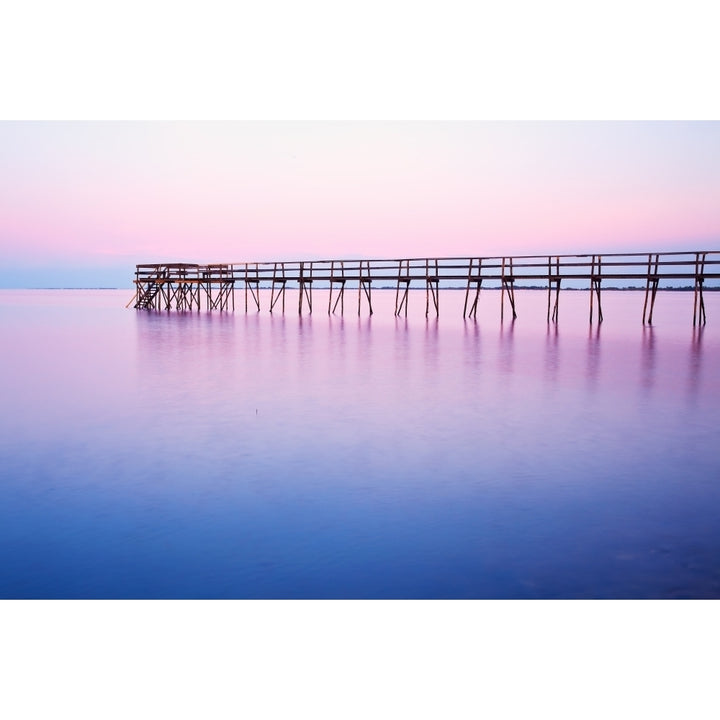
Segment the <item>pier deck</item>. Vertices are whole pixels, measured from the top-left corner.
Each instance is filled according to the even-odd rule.
[[[514,289],[524,287],[547,289],[547,322],[558,322],[561,285],[576,287],[585,283],[590,290],[590,322],[602,322],[601,290],[603,283],[626,284],[640,282],[645,291],[642,323],[652,324],[655,297],[661,283],[673,288],[684,282],[693,286],[693,325],[706,323],[703,289],[720,287],[720,251],[681,252],[567,255],[530,255],[518,256],[286,261],[199,264],[187,263],[153,263],[137,265],[135,275],[136,294],[129,304],[139,309],[172,310],[201,310],[203,302],[207,310],[235,310],[236,289],[244,293],[244,309],[261,310],[261,289],[270,295],[267,307],[271,313],[277,308],[285,311],[285,292],[288,286],[298,289],[298,312],[312,312],[313,287],[329,289],[328,312],[344,312],[345,293],[352,289],[357,295],[357,312],[362,313],[363,304],[372,315],[372,287],[395,288],[395,315],[407,314],[410,286],[414,283],[425,289],[425,313],[439,315],[441,288],[460,288],[465,290],[463,317],[476,318],[481,288],[501,289],[501,320],[505,314],[506,302],[514,320],[517,315]]]

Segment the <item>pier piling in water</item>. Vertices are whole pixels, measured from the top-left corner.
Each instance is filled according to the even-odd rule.
[[[259,313],[260,309],[260,297],[259,293],[260,289],[260,283],[258,263],[247,263],[244,269],[245,295],[245,312],[248,313],[248,290],[255,304]]]
[[[407,318],[408,300],[408,295],[410,283],[412,278],[410,274],[410,260],[398,260],[398,268],[395,307],[395,315],[399,316],[404,306],[405,314]],[[400,294],[401,284],[403,288],[402,294]]]
[[[358,283],[358,316],[361,316],[361,306],[362,296],[364,292],[368,304],[369,315],[373,315],[372,304],[372,282],[370,264],[370,260],[360,261]]]
[[[593,255],[591,263],[591,273],[590,280],[591,284],[590,291],[590,325],[593,321],[593,300],[595,294],[597,298],[598,314],[598,323],[602,323],[603,319],[601,304],[602,263],[602,256],[597,256]]]
[[[685,289],[693,289],[693,325],[705,325],[706,315],[703,292],[713,283],[712,289],[720,289],[720,251],[663,252],[620,254],[507,256],[498,257],[367,259],[351,260],[347,259],[200,264],[186,263],[137,264],[135,272],[135,309],[200,311],[204,303],[205,310],[234,311],[236,286],[244,288],[245,313],[252,303],[259,313],[261,308],[260,295],[262,286],[270,290],[269,313],[279,305],[285,312],[285,293],[289,283],[299,291],[298,312],[312,312],[313,286],[329,289],[328,314],[344,311],[344,293],[347,288],[357,286],[359,316],[362,312],[364,296],[369,314],[373,315],[372,284],[384,283],[386,287],[395,287],[395,315],[407,316],[411,281],[424,281],[426,300],[425,315],[429,315],[432,306],[439,317],[441,288],[465,289],[463,316],[476,320],[481,288],[491,282],[500,292],[500,318],[504,318],[506,299],[509,304],[513,320],[517,318],[515,290],[524,288],[547,289],[547,322],[558,323],[560,289],[588,283],[590,292],[590,324],[594,320],[596,304],[598,324],[603,321],[601,298],[602,283],[644,283],[645,292],[641,323],[652,325],[655,299],[661,281],[677,284],[686,281]]]
[[[270,312],[272,312],[278,300],[282,297],[282,311],[284,314],[285,308],[285,294],[287,279],[285,275],[285,263],[273,263],[272,280],[271,293]]]
[[[514,320],[517,318],[514,290],[515,277],[513,271],[513,257],[508,258],[502,257],[501,282],[501,312],[500,316],[502,322],[504,314],[504,300],[506,293],[511,306],[513,319]]]
[[[346,280],[344,272],[344,261],[339,261],[331,261],[330,278],[330,289],[328,303],[328,314],[335,313],[339,301],[341,308],[341,314],[344,314],[344,293]],[[332,305],[333,290],[335,283],[339,285],[337,298],[334,305]],[[337,272],[335,266],[336,262],[340,265]],[[339,270],[340,275],[336,274]]]
[[[548,260],[548,283],[547,318],[547,322],[557,323],[559,315],[559,294],[561,282],[559,256],[555,256],[555,262],[553,265],[553,259],[549,255]],[[551,314],[551,309],[552,289],[555,288],[555,299]]]
[[[695,267],[694,294],[693,326],[707,323],[706,319],[703,295],[704,280],[706,279],[705,268],[707,252],[696,253]],[[713,277],[711,275],[706,277]]]
[[[646,321],[646,314],[648,302],[648,297],[650,297],[650,306],[649,313],[647,317],[647,324],[652,326],[652,318],[655,300],[656,295],[659,283],[658,267],[659,259],[659,254],[655,253],[653,261],[653,254],[648,255],[647,275],[645,297],[643,312],[643,325]]]
[[[464,319],[466,316],[467,306],[471,287],[475,285],[475,295],[468,314],[469,317],[476,318],[477,308],[482,282],[482,258],[477,258],[477,266],[475,266],[476,259],[470,257],[469,264],[468,274],[463,314]]]

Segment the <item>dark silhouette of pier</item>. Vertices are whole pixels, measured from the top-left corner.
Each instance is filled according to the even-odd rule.
[[[313,311],[313,287],[329,288],[328,313],[344,313],[345,295],[351,291],[357,296],[357,312],[361,315],[363,304],[372,315],[372,287],[395,288],[395,315],[407,314],[411,283],[425,288],[425,313],[439,316],[441,288],[465,289],[463,316],[475,319],[482,287],[501,290],[500,315],[504,319],[506,303],[514,320],[517,316],[515,288],[541,288],[547,290],[547,322],[558,322],[561,285],[587,283],[590,291],[590,322],[603,320],[601,291],[603,283],[641,283],[645,290],[642,323],[651,325],[656,294],[663,280],[672,288],[684,281],[693,285],[693,325],[705,324],[706,317],[703,293],[706,281],[720,282],[720,251],[677,252],[576,255],[539,255],[451,258],[364,259],[222,263],[213,264],[167,263],[137,264],[135,275],[136,294],[128,304],[140,309],[191,311],[196,310],[236,310],[236,291],[243,294],[245,313],[251,308],[261,311],[261,289],[267,297],[266,306],[271,313],[276,310],[285,311],[285,294],[288,286],[298,290],[298,312]]]

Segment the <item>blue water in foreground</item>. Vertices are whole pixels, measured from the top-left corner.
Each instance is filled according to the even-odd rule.
[[[720,293],[707,293],[708,326],[692,329],[692,293],[659,293],[653,329],[641,326],[642,292],[605,292],[603,326],[588,325],[588,292],[564,292],[558,326],[547,326],[544,292],[518,292],[518,320],[499,322],[500,293],[483,290],[477,322],[461,320],[463,292],[443,291],[440,320],[424,318],[425,292],[411,292],[408,320],[393,317],[394,292],[376,292],[374,317],[357,317],[356,295],[348,295],[345,318],[327,315],[326,295],[316,291],[313,315],[299,318],[290,296],[287,314],[158,313],[123,309],[130,291],[1,291],[0,598],[720,598]]]

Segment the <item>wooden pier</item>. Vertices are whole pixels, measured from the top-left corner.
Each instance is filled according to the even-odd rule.
[[[425,289],[425,315],[440,315],[440,289],[445,288],[465,289],[463,317],[476,318],[482,286],[501,290],[500,317],[504,319],[506,302],[514,320],[517,316],[515,288],[547,288],[547,322],[558,323],[561,284],[585,285],[590,291],[589,323],[603,321],[601,292],[603,283],[615,287],[638,283],[645,289],[642,322],[651,326],[656,295],[661,283],[668,287],[677,287],[679,282],[689,284],[693,290],[693,325],[705,325],[706,319],[703,292],[709,280],[713,289],[720,288],[720,251],[681,252],[574,255],[541,255],[451,258],[426,258],[287,261],[202,264],[181,263],[137,264],[134,281],[137,292],[129,304],[139,309],[191,311],[204,308],[208,310],[235,311],[236,292],[244,293],[244,309],[261,311],[261,290],[270,295],[266,303],[269,312],[285,310],[285,295],[288,285],[298,290],[298,313],[313,311],[313,287],[329,288],[328,313],[344,313],[346,292],[357,292],[357,311],[359,316],[364,306],[369,314],[373,314],[372,287],[395,288],[395,315],[407,315],[411,284]]]

